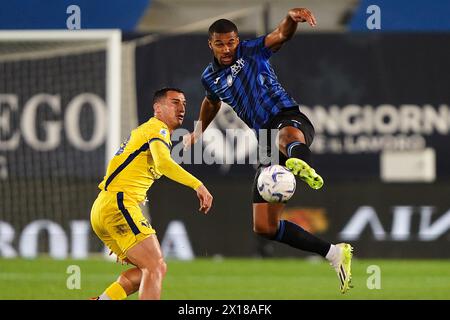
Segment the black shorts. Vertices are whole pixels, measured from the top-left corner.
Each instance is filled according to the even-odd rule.
[[[263,133],[267,135],[264,137],[259,136],[259,142],[260,154],[264,155],[264,161],[258,165],[253,184],[253,203],[268,203],[260,195],[257,188],[257,181],[261,170],[268,166],[275,164],[279,164],[284,166],[288,157],[278,150],[273,140],[270,129],[277,129],[279,130],[285,127],[290,126],[300,129],[305,137],[305,142],[309,148],[312,143],[314,138],[315,132],[313,125],[306,115],[299,111],[299,107],[293,107],[281,111],[266,124],[262,129],[268,129]],[[278,152],[278,161],[272,161],[269,163],[268,159],[272,159],[272,152]],[[261,143],[261,141],[267,141],[267,143]]]

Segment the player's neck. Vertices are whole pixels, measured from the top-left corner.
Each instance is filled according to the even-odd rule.
[[[223,65],[217,60],[218,59],[214,57],[213,60],[214,58],[214,64],[217,69],[219,69],[219,70],[230,66],[236,62],[236,58],[233,59],[232,63],[231,63],[228,65]]]
[[[162,119],[161,118],[159,115],[155,114],[153,117],[165,124],[168,128],[171,135],[174,130],[174,128],[173,128]]]

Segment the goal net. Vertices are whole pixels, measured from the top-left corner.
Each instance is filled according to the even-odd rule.
[[[120,144],[121,137],[121,33],[115,30],[99,31],[22,31],[0,32],[0,257],[34,257],[41,251],[48,251],[52,257],[63,258],[69,255],[82,258],[90,251],[95,251],[100,248],[89,248],[89,244],[99,247],[100,243],[87,239],[93,236],[90,230],[89,217],[91,206],[98,193],[97,185],[103,177],[106,163]]]

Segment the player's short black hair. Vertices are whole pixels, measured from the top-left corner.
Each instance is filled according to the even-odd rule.
[[[211,38],[214,33],[225,33],[234,32],[238,33],[238,29],[236,25],[231,21],[226,19],[219,19],[214,22],[209,28],[208,32],[209,34],[209,38]]]
[[[159,101],[160,99],[165,98],[168,91],[173,91],[184,94],[184,93],[181,89],[173,87],[164,87],[164,88],[157,90],[154,94],[153,99],[153,103],[155,103]]]

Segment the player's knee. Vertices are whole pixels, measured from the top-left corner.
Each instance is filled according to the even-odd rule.
[[[286,135],[280,135],[279,137],[278,144],[278,148],[282,151],[286,151],[287,146],[289,143],[289,141]]]
[[[277,231],[277,226],[273,226],[269,224],[264,224],[256,222],[254,222],[253,227],[253,231],[258,235],[268,239],[273,239]]]
[[[163,278],[167,272],[167,265],[164,260],[161,260],[160,264],[158,265],[159,271],[162,276]]]
[[[285,152],[288,146],[293,142],[298,141],[302,143],[306,144],[305,138],[303,133],[300,130],[289,127],[284,127],[286,128],[281,129],[280,133],[278,137],[278,146],[281,151]]]
[[[164,277],[167,271],[167,266],[163,258],[148,263],[141,269],[143,274],[146,275],[150,275],[158,277]]]

